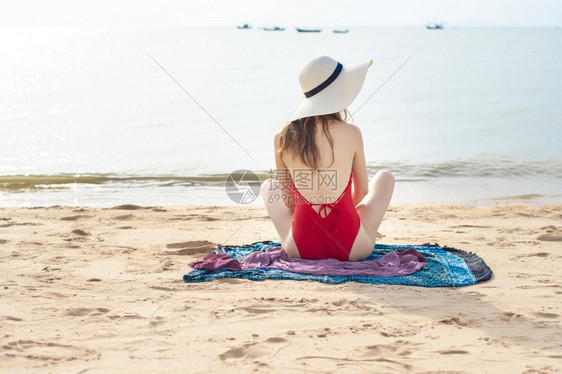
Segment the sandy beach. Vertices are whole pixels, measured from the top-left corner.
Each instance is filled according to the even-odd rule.
[[[562,367],[562,280],[560,276],[562,253],[562,205],[539,206],[505,204],[482,207],[447,205],[392,205],[379,231],[383,244],[416,244],[434,242],[478,253],[495,272],[490,281],[463,288],[429,288],[357,284],[328,285],[315,282],[226,280],[192,284],[183,283],[182,276],[190,270],[188,263],[215,249],[217,244],[245,244],[263,240],[278,240],[273,226],[262,207],[186,207],[144,208],[126,205],[110,209],[57,207],[0,209],[0,248],[2,281],[0,311],[1,346],[0,367],[1,372],[42,372],[102,373],[113,372],[209,372],[219,370],[230,372],[416,372],[558,373]]]

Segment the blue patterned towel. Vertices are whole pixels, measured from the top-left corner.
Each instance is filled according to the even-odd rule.
[[[480,257],[475,254],[453,248],[427,244],[421,245],[390,245],[376,244],[375,248],[369,258],[363,261],[379,259],[385,254],[392,250],[401,251],[406,249],[413,248],[420,252],[428,261],[427,267],[412,274],[404,276],[384,277],[362,276],[334,276],[303,274],[265,267],[252,270],[241,271],[221,270],[215,272],[194,269],[183,277],[185,282],[201,282],[224,278],[244,278],[252,280],[276,279],[299,280],[313,280],[325,283],[337,284],[352,281],[363,283],[406,285],[428,287],[457,287],[470,285],[490,279],[492,274],[491,270]],[[242,246],[219,245],[214,253],[225,253],[234,258],[243,258],[256,251],[264,251],[273,246],[279,246],[280,242],[264,241]]]

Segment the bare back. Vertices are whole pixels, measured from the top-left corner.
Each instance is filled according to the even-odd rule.
[[[283,168],[288,169],[296,187],[304,198],[313,203],[317,200],[334,201],[340,196],[348,184],[350,175],[353,174],[353,185],[352,194],[355,205],[361,200],[366,192],[368,183],[361,132],[357,126],[333,119],[329,124],[328,130],[333,142],[333,161],[332,157],[332,148],[328,139],[322,130],[322,124],[316,123],[315,141],[320,158],[320,165],[317,172],[313,173],[311,168],[302,162],[299,156],[295,157],[285,152],[277,162],[277,169]],[[278,143],[278,134],[276,138],[276,150]]]

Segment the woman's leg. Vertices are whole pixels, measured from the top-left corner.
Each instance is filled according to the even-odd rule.
[[[261,185],[261,193],[267,211],[280,237],[282,246],[289,255],[291,257],[300,257],[292,236],[292,223],[293,215],[290,209],[286,205],[281,195],[281,190],[279,186],[279,181],[275,179],[268,179]]]
[[[369,190],[367,194],[357,206],[357,211],[360,217],[363,228],[358,234],[364,237],[366,235],[367,239],[358,237],[355,242],[362,243],[375,243],[377,231],[382,221],[390,202],[394,190],[395,180],[392,174],[386,170],[381,170],[369,181]],[[354,257],[356,259],[366,258],[372,252],[373,248],[366,248],[354,245],[350,258]]]

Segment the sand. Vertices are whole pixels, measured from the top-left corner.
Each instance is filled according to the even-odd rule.
[[[183,283],[182,275],[190,270],[188,263],[213,250],[217,244],[239,244],[278,239],[263,207],[190,207],[142,208],[131,206],[103,209],[58,207],[0,209],[1,298],[0,309],[1,356],[0,371],[96,373],[119,372],[294,372],[434,372],[551,373],[562,369],[562,330],[561,326],[562,288],[562,206],[539,206],[502,204],[484,207],[445,205],[393,205],[379,231],[385,236],[378,242],[389,244],[419,244],[430,241],[472,251],[482,256],[495,273],[491,281],[463,288],[429,288],[356,284],[329,285],[316,282],[225,280],[194,284]]]

